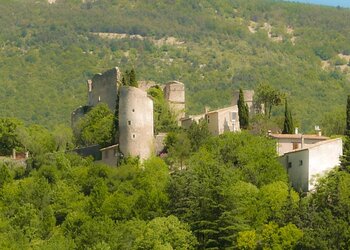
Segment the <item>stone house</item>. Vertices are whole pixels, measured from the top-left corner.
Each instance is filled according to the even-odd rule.
[[[235,132],[240,131],[239,121],[238,116],[238,107],[237,105],[229,107],[220,109],[207,112],[204,117],[208,124],[208,128],[212,135],[219,135],[225,132]]]
[[[238,106],[237,105],[219,109],[210,111],[206,110],[205,114],[189,116],[181,119],[181,127],[187,129],[188,129],[193,122],[198,123],[203,118],[207,123],[209,132],[213,135],[219,135],[225,132],[235,132],[240,131],[238,111]]]

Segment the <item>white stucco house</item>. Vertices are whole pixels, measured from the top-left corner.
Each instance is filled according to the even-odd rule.
[[[339,138],[335,139],[322,140],[312,144],[306,145],[302,148],[297,149],[286,152],[278,158],[287,171],[291,183],[295,190],[303,192],[308,192],[313,190],[318,178],[322,176],[336,166],[340,164],[340,157],[342,154],[342,140]]]
[[[316,143],[330,139],[328,138],[330,137],[323,136],[320,134],[301,134],[295,133],[297,134],[269,134],[269,138],[270,137],[276,140],[276,149],[279,156],[283,155],[288,152],[290,152],[294,150],[306,148]]]

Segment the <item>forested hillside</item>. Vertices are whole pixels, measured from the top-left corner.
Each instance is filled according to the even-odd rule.
[[[214,108],[230,104],[232,90],[239,88],[253,88],[260,83],[268,83],[286,93],[294,115],[304,130],[309,130],[313,125],[318,124],[326,113],[336,113],[349,91],[349,79],[348,68],[350,49],[350,10],[265,0],[224,0],[210,1],[180,0],[148,1],[110,0],[86,1],[58,0],[53,5],[43,0],[1,1],[0,31],[0,112],[1,116],[12,116],[20,118],[29,123],[39,123],[49,128],[58,123],[68,124],[71,110],[86,103],[86,80],[97,73],[118,65],[121,69],[134,67],[140,80],[150,80],[162,83],[175,79],[186,83],[188,111],[192,113],[200,113],[205,105]],[[279,108],[273,111],[279,113]]]

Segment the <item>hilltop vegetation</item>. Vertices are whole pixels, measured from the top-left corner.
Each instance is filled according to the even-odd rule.
[[[323,119],[324,113],[336,111],[344,101],[349,90],[346,55],[350,55],[350,35],[349,10],[264,0],[174,1],[131,1],[123,0],[75,1],[57,0],[55,4],[49,4],[43,0],[17,0],[0,2],[2,13],[0,21],[2,29],[0,36],[0,96],[2,103],[0,110],[1,116],[15,116],[29,123],[39,123],[47,127],[52,127],[59,122],[68,124],[71,110],[86,103],[85,81],[94,74],[116,66],[126,69],[134,67],[138,73],[138,80],[150,80],[162,83],[171,80],[180,80],[186,84],[188,109],[189,113],[199,113],[205,105],[214,108],[230,104],[232,90],[240,87],[244,89],[253,88],[261,83],[268,83],[286,93],[295,117],[305,131]],[[283,106],[273,112],[282,115]]]

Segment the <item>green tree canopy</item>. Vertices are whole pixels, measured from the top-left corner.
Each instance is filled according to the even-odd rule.
[[[95,107],[84,116],[78,123],[76,127],[75,136],[77,141],[79,145],[84,146],[92,145],[94,144],[98,144],[102,146],[106,146],[111,144],[114,135],[112,134],[114,125],[114,118],[113,114],[110,110],[106,104],[102,103]]]
[[[257,106],[259,106],[263,105],[265,114],[268,118],[272,118],[271,117],[272,108],[281,104],[284,97],[284,94],[282,93],[278,90],[270,85],[265,83],[261,83],[256,87],[255,91],[254,102],[255,102]]]

